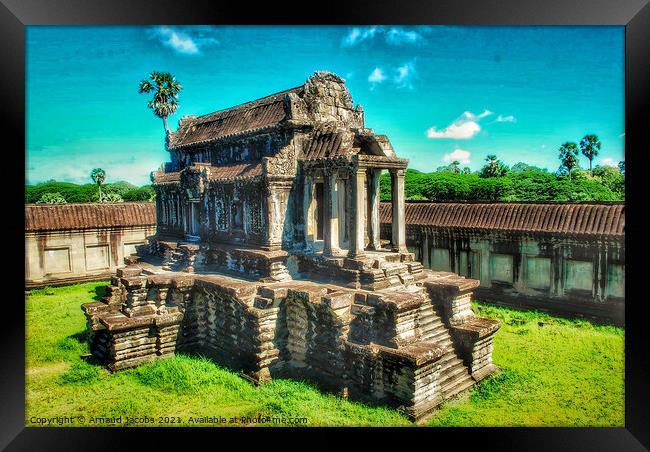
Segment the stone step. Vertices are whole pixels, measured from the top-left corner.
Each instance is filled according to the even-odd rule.
[[[474,381],[468,374],[466,377],[460,378],[452,383],[442,387],[441,391],[445,400],[449,400],[450,399],[461,392],[473,386]]]
[[[441,330],[427,337],[428,342],[429,341],[435,342],[442,341],[447,341],[453,342],[451,337],[446,329],[441,329]]]
[[[413,284],[415,283],[415,279],[411,274],[407,272],[408,273],[400,273],[398,276],[400,280],[403,285],[408,285]]]
[[[421,319],[419,323],[419,327],[421,331],[429,333],[440,330],[445,329],[446,331],[446,327],[443,322],[438,319],[435,318],[431,319]]]
[[[461,363],[456,363],[449,366],[441,372],[440,382],[442,388],[443,387],[449,384],[454,380],[458,379],[462,375],[469,375],[465,366]]]
[[[406,264],[402,263],[393,263],[389,264],[385,264],[382,268],[386,277],[394,276],[402,274],[408,273],[408,268]]]

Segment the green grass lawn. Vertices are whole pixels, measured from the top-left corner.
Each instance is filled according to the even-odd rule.
[[[107,283],[87,283],[73,286],[33,290],[26,298],[26,425],[40,425],[40,419],[62,416],[84,416],[84,425],[117,425],[109,420],[91,423],[91,419],[121,417],[120,425],[157,425],[161,417],[166,426],[180,418],[182,425],[214,425],[215,418],[220,425],[243,425],[241,417],[255,418],[259,415],[290,418],[307,418],[300,425],[352,426],[357,425],[389,426],[412,425],[405,417],[395,410],[352,402],[319,391],[307,383],[289,380],[275,380],[257,387],[230,371],[202,358],[178,356],[112,374],[101,366],[88,363],[81,358],[89,353],[85,333],[85,319],[79,305],[99,298]],[[439,426],[624,426],[624,329],[594,325],[588,322],[561,319],[536,312],[523,312],[474,303],[473,309],[479,315],[500,320],[503,324],[495,339],[493,360],[503,371],[479,383],[467,394],[445,404],[427,424]],[[190,417],[196,418],[198,422],[189,422]]]

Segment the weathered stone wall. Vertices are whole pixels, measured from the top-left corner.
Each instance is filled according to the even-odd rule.
[[[424,267],[438,271],[449,271],[464,276],[480,280],[480,286],[475,292],[477,298],[500,304],[545,310],[570,315],[578,315],[618,323],[623,322],[625,294],[624,288],[625,246],[623,239],[612,239],[581,237],[568,234],[537,234],[497,231],[479,233],[461,229],[435,228],[417,225],[407,225],[407,245]],[[382,238],[390,239],[390,225],[382,224]]]
[[[171,161],[167,166],[166,171],[178,171],[195,163],[209,163],[216,166],[234,163],[259,161],[266,157],[273,156],[281,149],[287,145],[291,137],[286,131],[275,129],[268,132],[252,134],[248,136],[240,136],[213,141],[179,149],[173,149],[170,153]]]
[[[250,181],[210,182],[205,192],[196,194],[198,201],[193,206],[183,186],[168,184],[156,185],[157,201],[158,233],[163,236],[173,236],[183,238],[190,229],[189,224],[192,220],[192,208],[197,210],[196,214],[199,222],[197,234],[205,241],[238,244],[261,245],[268,240],[265,199],[261,195],[266,190],[263,182],[259,180]]]
[[[139,266],[118,270],[103,301],[83,305],[90,332],[91,352],[114,370],[127,368],[181,351],[208,355],[219,362],[241,371],[254,382],[261,382],[274,377],[308,378],[326,389],[354,398],[398,407],[414,419],[425,416],[441,403],[497,369],[491,363],[492,338],[499,322],[476,318],[467,312],[450,320],[440,313],[459,309],[478,282],[446,274],[427,273],[420,286],[410,286],[408,293],[365,291],[301,281],[268,283],[244,281],[216,275],[181,275],[177,273],[145,274]]]
[[[124,267],[124,257],[136,253],[136,247],[147,242],[147,237],[155,234],[155,226],[114,227],[74,230],[25,232],[25,282],[27,287],[36,287],[46,285],[66,284],[88,280],[93,280],[110,277],[118,267]]]

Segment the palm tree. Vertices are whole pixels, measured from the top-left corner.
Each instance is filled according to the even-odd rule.
[[[100,204],[102,201],[102,197],[101,186],[104,182],[106,177],[106,175],[105,171],[101,168],[95,168],[91,171],[90,176],[94,183],[98,184],[99,200]]]
[[[496,177],[501,177],[506,175],[510,168],[498,159],[497,156],[493,154],[488,154],[485,160],[487,162],[481,170],[481,176],[485,178]]]
[[[592,162],[594,158],[598,155],[598,152],[601,148],[601,143],[596,134],[590,134],[583,137],[580,143],[580,148],[581,152],[584,156],[588,158],[589,162],[589,171],[592,172]]]
[[[153,98],[147,103],[148,107],[152,109],[155,115],[162,119],[166,135],[169,131],[167,124],[167,117],[175,112],[178,106],[178,94],[182,88],[181,84],[177,82],[174,76],[167,72],[151,72],[149,79],[141,80],[138,93],[149,93],[153,91]]]
[[[578,152],[578,148],[576,144],[572,142],[565,142],[559,149],[559,158],[563,167],[567,169],[569,177],[569,180],[571,180],[571,173],[572,169],[578,166],[578,162],[577,158]]]

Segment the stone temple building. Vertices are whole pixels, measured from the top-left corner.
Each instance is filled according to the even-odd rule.
[[[416,420],[430,414],[437,406],[497,370],[492,361],[493,337],[499,322],[475,317],[470,307],[471,296],[480,281],[425,269],[406,248],[404,214],[404,173],[408,160],[398,158],[388,138],[365,127],[363,108],[354,104],[343,80],[333,73],[316,72],[301,86],[211,114],[181,118],[178,129],[166,136],[170,162],[152,175],[156,193],[157,231],[138,258],[129,258],[130,265],[117,271],[103,301],[83,305],[89,323],[91,352],[115,371],[183,351],[208,355],[258,383],[276,376],[306,378],[343,396],[396,406]],[[390,240],[380,240],[379,175],[386,169],[392,176],[392,218]]]

